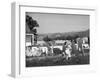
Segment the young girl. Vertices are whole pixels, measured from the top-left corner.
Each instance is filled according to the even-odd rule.
[[[68,61],[71,57],[71,45],[66,45],[65,54],[66,54],[66,58]]]

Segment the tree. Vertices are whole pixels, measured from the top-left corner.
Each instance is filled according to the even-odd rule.
[[[34,20],[31,16],[27,15],[26,16],[26,23],[31,31],[32,29],[33,31],[34,27],[39,27],[39,25],[36,20]]]
[[[73,39],[72,36],[68,35],[70,36],[67,36],[67,40],[72,40]]]
[[[26,32],[31,32],[32,34],[34,34],[34,39],[35,41],[34,42],[35,45],[37,43],[37,29],[35,29],[35,27],[39,27],[39,25],[36,20],[33,19],[33,18],[30,16],[29,15],[26,15]],[[33,40],[33,39],[32,39]],[[32,42],[33,42],[33,41]],[[33,43],[32,44],[33,44]]]
[[[46,42],[48,42],[52,40],[47,36],[42,39]]]

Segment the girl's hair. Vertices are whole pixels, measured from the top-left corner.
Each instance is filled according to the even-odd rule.
[[[64,42],[64,44],[65,46],[67,42]]]
[[[66,43],[68,42],[64,42],[64,45],[68,44]]]

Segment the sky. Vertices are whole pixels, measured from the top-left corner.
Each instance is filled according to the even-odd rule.
[[[73,32],[84,31],[89,29],[89,15],[82,15],[68,14],[55,14],[51,13],[53,14],[49,13],[41,13],[27,12],[26,15],[28,15],[32,17],[32,18],[38,22],[39,26],[39,28],[37,30],[38,33],[58,33],[69,32]]]

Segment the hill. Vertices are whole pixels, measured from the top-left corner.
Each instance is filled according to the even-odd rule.
[[[64,39],[70,36],[71,37],[89,37],[90,30],[89,32],[89,30],[85,30],[85,31],[74,32],[70,32],[58,33],[52,33],[42,34],[38,34],[38,39],[39,41],[43,40],[43,38],[47,37],[53,39],[57,39],[55,38],[60,39]]]

